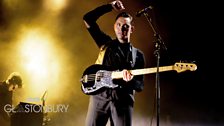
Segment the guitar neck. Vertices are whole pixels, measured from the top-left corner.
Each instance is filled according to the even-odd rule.
[[[141,75],[155,73],[157,72],[157,67],[153,67],[155,68],[148,68],[140,69],[130,70],[131,74],[134,75]],[[113,73],[112,71],[112,76],[110,76],[114,79],[118,79],[123,78],[123,74],[122,71],[114,71]],[[159,72],[162,72],[174,70],[173,66],[161,66],[163,67],[159,67]]]

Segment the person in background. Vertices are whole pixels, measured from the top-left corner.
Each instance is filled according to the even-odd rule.
[[[5,109],[10,109],[11,106],[12,108],[12,102],[13,92],[15,92],[18,88],[22,88],[23,85],[22,80],[20,73],[16,72],[12,72],[7,78],[6,80],[0,82],[0,122],[1,126],[10,126],[10,113]]]

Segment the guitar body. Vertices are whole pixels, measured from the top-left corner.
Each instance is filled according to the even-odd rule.
[[[109,67],[103,65],[95,64],[90,66],[83,72],[83,73],[81,81],[82,82],[82,86],[81,86],[83,93],[87,94],[88,95],[93,95],[99,93],[104,88],[116,88],[118,85],[113,84],[111,76],[112,72],[113,69]]]

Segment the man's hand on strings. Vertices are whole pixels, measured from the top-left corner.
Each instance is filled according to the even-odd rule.
[[[132,80],[134,76],[130,73],[131,72],[125,69],[122,71],[123,75],[123,80],[127,82]]]

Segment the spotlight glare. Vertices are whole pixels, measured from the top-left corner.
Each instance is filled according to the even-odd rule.
[[[45,3],[45,7],[50,10],[57,11],[58,11],[62,9],[66,6],[66,0],[46,0]]]
[[[24,68],[27,72],[29,76],[28,82],[29,81],[30,82],[30,86],[32,93],[36,93],[39,94],[43,93],[44,90],[46,90],[52,86],[57,80],[59,72],[59,59],[55,57],[54,49],[56,49],[54,45],[52,44],[53,42],[47,34],[43,31],[35,29],[31,29],[33,30],[27,30],[22,37],[21,44],[21,51],[23,60],[22,64]]]

